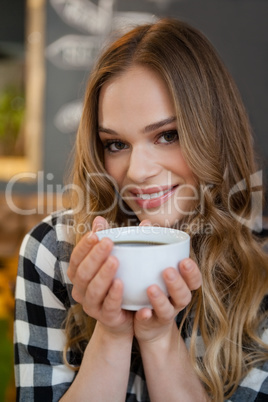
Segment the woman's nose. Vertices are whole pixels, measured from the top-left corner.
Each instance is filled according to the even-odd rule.
[[[156,176],[160,173],[161,167],[157,162],[154,157],[148,149],[144,146],[139,146],[141,147],[133,148],[131,153],[127,175],[130,180],[136,183],[141,183],[145,182],[152,177]]]

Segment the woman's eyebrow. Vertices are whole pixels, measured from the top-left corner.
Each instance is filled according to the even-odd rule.
[[[101,132],[113,135],[118,135],[117,132],[111,129],[100,126],[98,128],[99,133],[100,132]]]
[[[175,121],[176,121],[176,116],[171,116],[171,117],[164,119],[158,122],[153,123],[146,126],[142,131],[142,132],[146,133],[157,130],[158,129]],[[103,127],[104,126],[99,126],[98,129],[98,131],[112,135],[118,135],[118,133],[112,129]]]
[[[145,133],[149,132],[154,131],[162,127],[171,123],[172,123],[177,120],[176,116],[172,116],[170,117],[165,119],[158,122],[154,123],[151,124],[146,126],[143,131]]]

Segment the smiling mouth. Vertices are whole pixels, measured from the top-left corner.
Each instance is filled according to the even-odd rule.
[[[154,191],[157,189],[140,190],[140,192],[135,191],[131,191],[132,195],[133,193],[134,198],[133,198],[140,207],[148,209],[155,208],[159,207],[169,199],[174,193],[178,187],[178,185],[175,185],[168,188],[158,191]]]
[[[166,190],[153,193],[149,194],[149,193],[140,194],[136,194],[136,197],[141,199],[142,200],[146,200],[153,199],[161,197],[166,194],[170,191],[177,186],[174,186]]]

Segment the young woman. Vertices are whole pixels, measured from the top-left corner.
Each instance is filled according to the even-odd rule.
[[[152,24],[137,27],[112,43],[102,54],[91,75],[86,92],[83,115],[77,135],[73,182],[72,210],[52,214],[26,236],[22,245],[16,290],[15,365],[18,400],[37,401],[179,401],[263,401],[268,399],[268,339],[267,319],[268,259],[253,233],[255,216],[258,211],[260,188],[250,190],[258,175],[254,160],[250,125],[236,87],[213,48],[202,34],[185,23],[170,19],[164,19]],[[153,309],[144,308],[136,312],[121,309],[123,284],[115,276],[119,261],[110,255],[113,245],[109,239],[98,240],[95,232],[106,227],[138,224],[168,226],[184,229],[191,235],[191,258],[183,260],[178,267],[167,267],[162,273],[170,295],[166,297],[154,283],[147,290]]]

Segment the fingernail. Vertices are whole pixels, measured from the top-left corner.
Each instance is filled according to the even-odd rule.
[[[154,297],[158,297],[160,294],[160,292],[158,288],[156,287],[152,287],[150,290],[151,295]]]
[[[88,233],[87,238],[89,240],[91,241],[89,242],[95,241],[97,238],[96,234],[92,231]]]
[[[117,289],[121,288],[121,283],[119,279],[118,281],[117,277],[115,280],[114,278],[113,285],[114,290],[119,290]]]
[[[106,250],[109,246],[110,243],[108,239],[105,238],[101,240],[100,245],[100,246],[102,250]]]
[[[176,274],[173,269],[170,269],[166,271],[166,275],[167,279],[171,281],[175,280],[176,276]]]
[[[142,220],[139,225],[140,226],[151,226],[152,225],[150,220],[148,219],[144,219],[146,220]]]
[[[151,317],[152,314],[151,311],[148,311],[148,313],[147,311],[145,315],[144,313],[143,320],[144,321],[148,321]]]
[[[192,269],[193,265],[191,260],[187,260],[183,262],[184,268],[189,271],[190,270]]]
[[[110,255],[107,260],[108,264],[109,267],[112,268],[117,264],[118,260],[114,256]],[[119,281],[120,283],[120,280]]]

